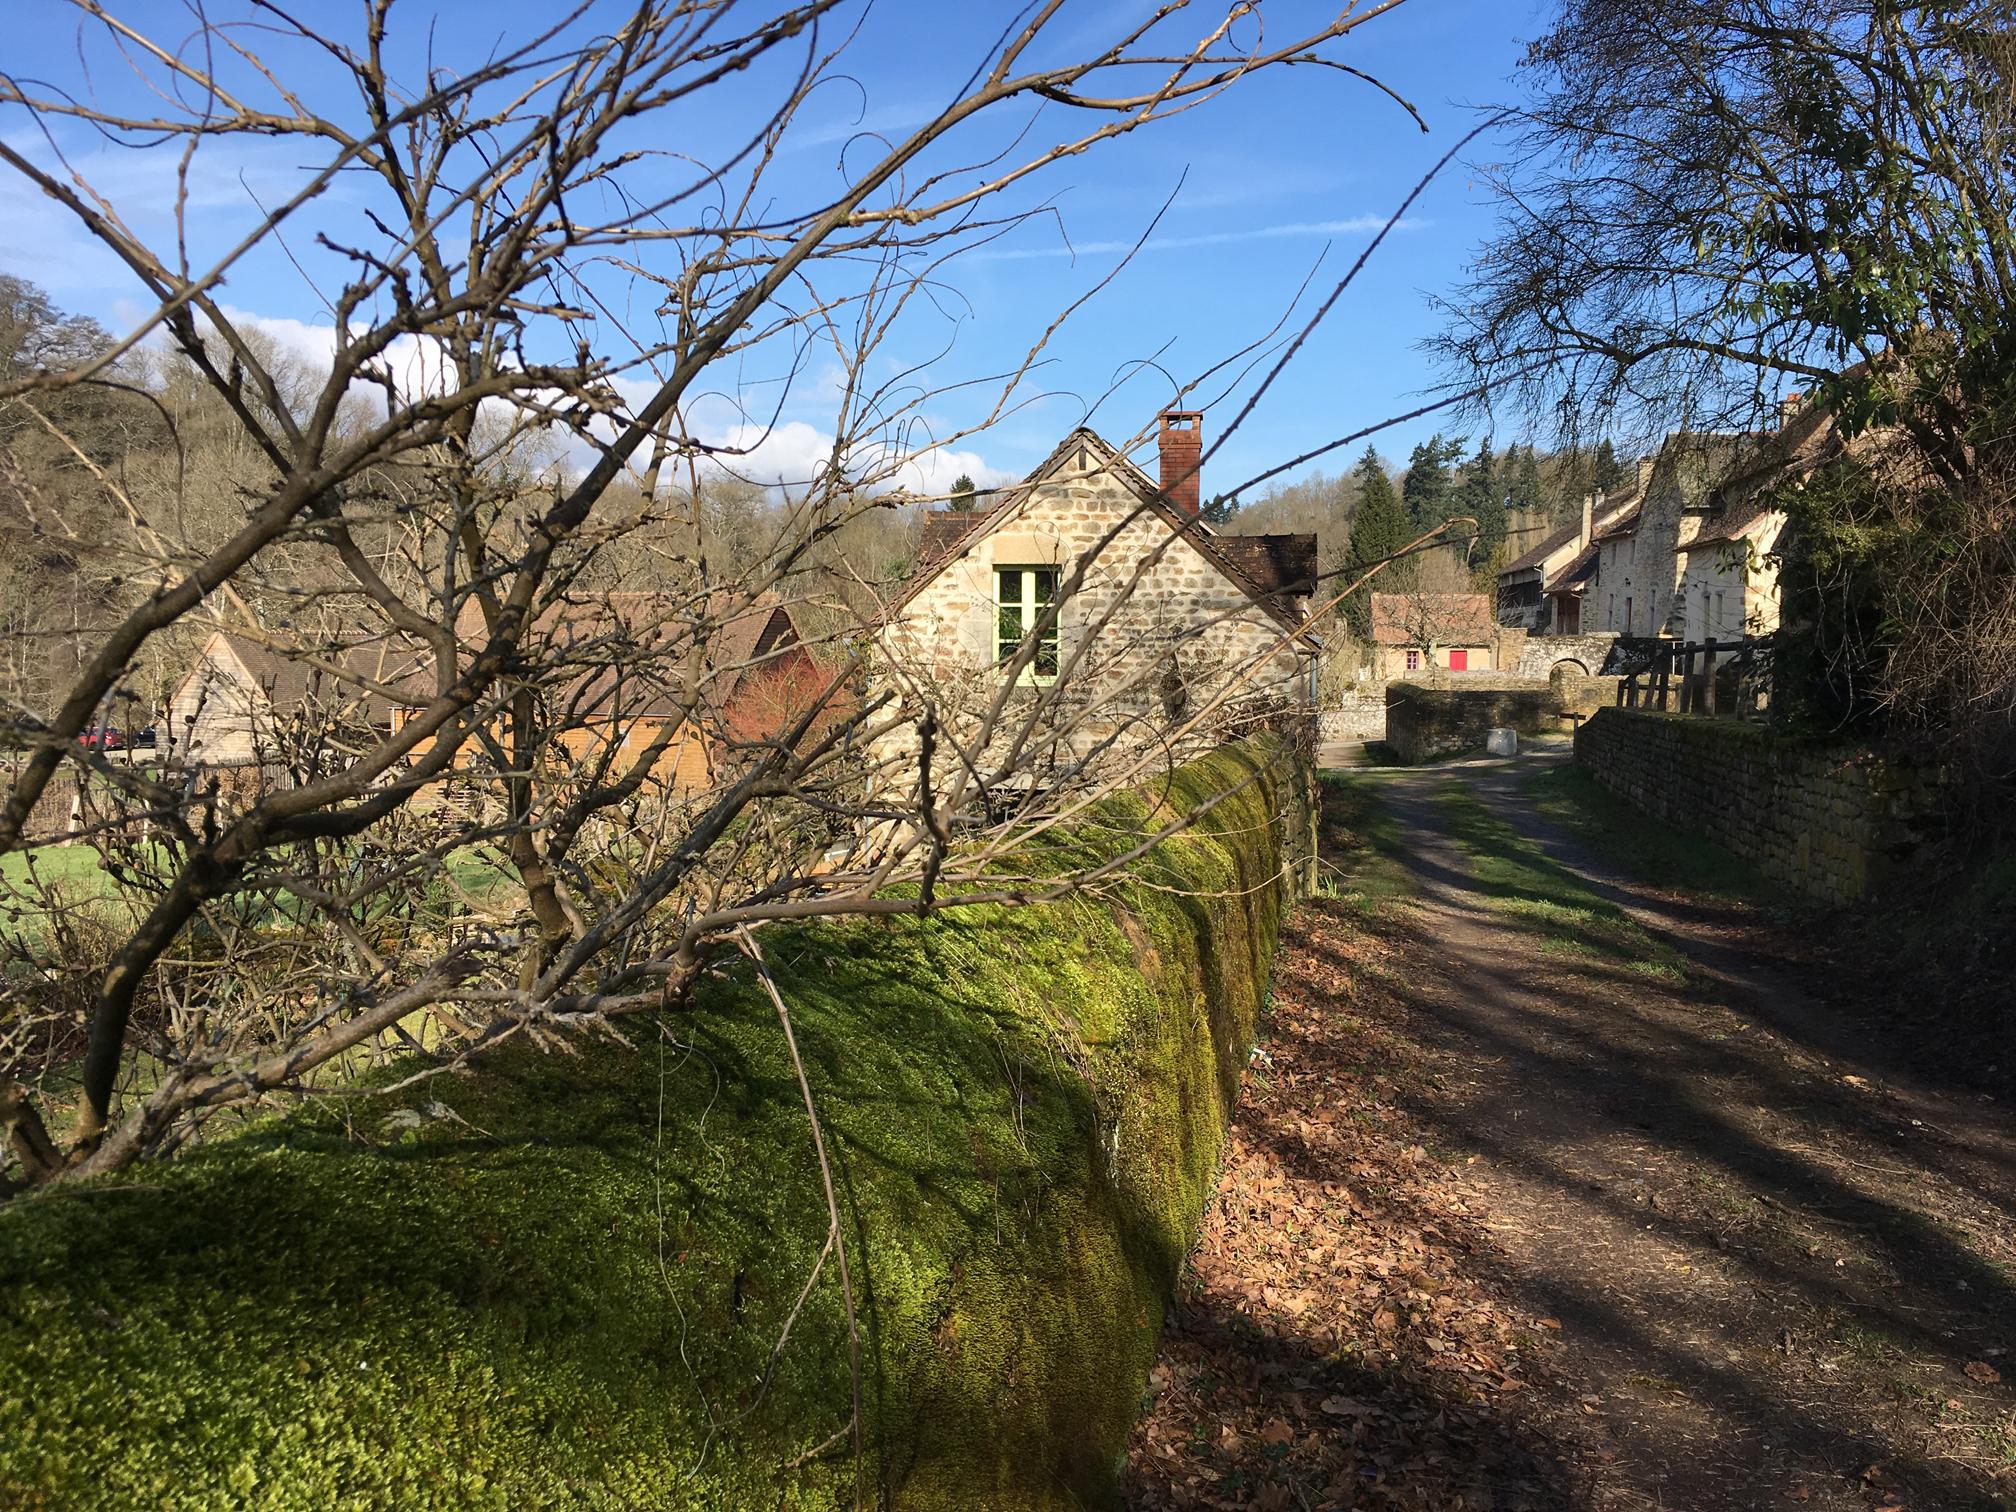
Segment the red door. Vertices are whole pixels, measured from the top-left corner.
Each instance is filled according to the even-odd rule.
[[[1468,670],[1468,654],[1466,650],[1453,650],[1449,651],[1449,670]]]

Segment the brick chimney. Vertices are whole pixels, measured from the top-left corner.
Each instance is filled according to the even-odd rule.
[[[1199,466],[1201,454],[1201,412],[1171,410],[1161,413],[1159,443],[1159,485],[1165,497],[1174,505],[1188,514],[1195,515],[1200,511],[1201,481]]]

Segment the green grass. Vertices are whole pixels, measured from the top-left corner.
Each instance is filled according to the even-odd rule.
[[[57,844],[46,845],[27,852],[12,852],[0,857],[0,884],[13,890],[28,887],[31,875],[43,883],[55,882],[61,884],[83,883],[95,889],[110,891],[113,883],[99,867],[99,853],[90,846],[81,843],[66,847]]]
[[[1687,892],[1761,906],[1791,906],[1793,898],[1746,863],[1704,837],[1674,827],[1643,814],[1601,785],[1585,767],[1568,764],[1547,767],[1524,778],[1520,786],[1534,808],[1603,860],[1634,877]]]
[[[1677,984],[1686,980],[1686,959],[1669,946],[1656,941],[1617,906],[1593,892],[1579,877],[1546,857],[1539,848],[1481,802],[1468,783],[1452,780],[1436,796],[1445,810],[1448,833],[1469,855],[1479,888],[1493,907],[1517,921],[1545,952],[1557,952],[1618,966],[1640,975]]]
[[[1347,771],[1320,773],[1323,868],[1321,888],[1325,895],[1372,909],[1413,895],[1413,879],[1403,860],[1402,831],[1380,796],[1380,779]]]

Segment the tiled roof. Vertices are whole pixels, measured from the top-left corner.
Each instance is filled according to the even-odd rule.
[[[1500,572],[1499,576],[1544,564],[1544,560],[1571,543],[1580,535],[1579,517],[1546,536],[1540,543],[1512,561]],[[1613,495],[1606,496],[1600,508],[1593,509],[1593,534],[1602,535],[1606,521],[1615,522],[1619,511],[1638,503],[1642,489],[1635,481]]]
[[[927,513],[918,552],[918,566],[926,569],[937,564],[950,554],[959,541],[988,513],[987,508],[964,509],[949,509]]]
[[[1313,592],[1317,569],[1317,536],[1313,533],[1218,536],[1213,542],[1220,554],[1240,570],[1256,589],[1265,594],[1283,593],[1303,597]]]
[[[1430,630],[1438,643],[1482,645],[1489,643],[1494,629],[1491,600],[1487,594],[1375,594],[1371,596],[1371,621],[1373,638],[1378,644],[1413,645],[1422,643],[1417,631]]]
[[[1543,591],[1548,593],[1578,589],[1594,575],[1598,564],[1600,553],[1599,547],[1593,542],[1576,557],[1561,569]]]

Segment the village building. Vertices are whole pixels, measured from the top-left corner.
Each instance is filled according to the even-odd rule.
[[[1386,681],[1441,672],[1482,672],[1499,670],[1497,650],[1500,640],[1489,595],[1415,592],[1371,595],[1370,617],[1376,660],[1375,676]]]
[[[213,767],[289,767],[303,748],[335,737],[353,744],[393,734],[422,708],[434,685],[427,659],[401,642],[374,639],[331,652],[279,651],[239,633],[214,632],[167,702],[163,755],[185,763]],[[549,607],[534,627],[538,658],[562,668],[565,680],[549,693],[545,719],[568,762],[595,761],[613,743],[617,771],[648,750],[679,711],[666,650],[682,632],[676,621],[685,601],[661,593],[617,592],[577,597]],[[710,787],[720,762],[740,745],[761,740],[801,713],[824,680],[785,604],[770,595],[724,618],[711,632],[701,704],[653,762],[651,778],[677,792]],[[466,600],[455,628],[463,646],[481,645],[484,636],[480,604]],[[469,737],[458,750],[454,767],[464,773],[490,764],[484,741]]]
[[[208,636],[195,662],[170,694],[158,739],[163,757],[212,766],[285,765],[296,743],[315,730],[389,730],[393,701],[360,685],[358,679],[384,687],[409,678],[416,663],[412,655],[387,641],[320,654],[284,654],[244,634],[219,630]]]
[[[1641,498],[1597,536],[1583,599],[1582,628],[1639,637],[1663,637],[1689,642],[1736,640],[1770,634],[1779,626],[1779,555],[1786,544],[1787,516],[1770,504],[1773,488],[1799,482],[1844,446],[1827,413],[1794,397],[1787,401],[1779,430],[1763,433],[1669,433]]]
[[[1639,461],[1636,479],[1617,493],[1598,492],[1584,497],[1578,521],[1556,528],[1497,573],[1496,615],[1499,625],[1525,630],[1532,635],[1579,636],[1588,628],[1583,599],[1596,569],[1595,541],[1602,532],[1617,527],[1642,496],[1654,465],[1650,458]]]
[[[1219,715],[1260,707],[1309,708],[1320,642],[1309,631],[1305,610],[1316,583],[1316,537],[1312,534],[1237,536],[1217,533],[1200,515],[1201,415],[1174,411],[1160,416],[1159,481],[1151,478],[1091,429],[1075,429],[1021,484],[984,496],[975,509],[935,512],[927,519],[916,572],[884,618],[879,642],[889,673],[930,682],[953,708],[975,709],[988,703],[1079,564],[1086,568],[1082,586],[1059,603],[1052,634],[1041,639],[1015,677],[1033,691],[1067,677],[1071,748],[1080,755],[1125,731],[1149,737],[1183,728],[1221,699]]]
[[[560,748],[576,766],[599,765],[607,755],[609,771],[621,773],[665,736],[664,746],[652,763],[650,779],[678,794],[712,787],[723,760],[739,745],[762,740],[799,715],[822,682],[822,675],[802,640],[788,606],[771,593],[739,608],[721,600],[707,606],[719,623],[703,630],[686,623],[694,608],[682,595],[621,590],[574,596],[548,607],[535,622],[530,642],[535,658],[570,674],[548,697],[546,719]],[[689,717],[681,717],[682,643],[704,639],[706,663],[700,701]],[[471,598],[457,617],[457,636],[465,646],[480,645],[485,634],[481,604]],[[465,771],[490,764],[484,741],[470,739],[456,751],[455,769]],[[411,703],[391,710],[394,728],[418,712],[428,687],[415,678]]]

